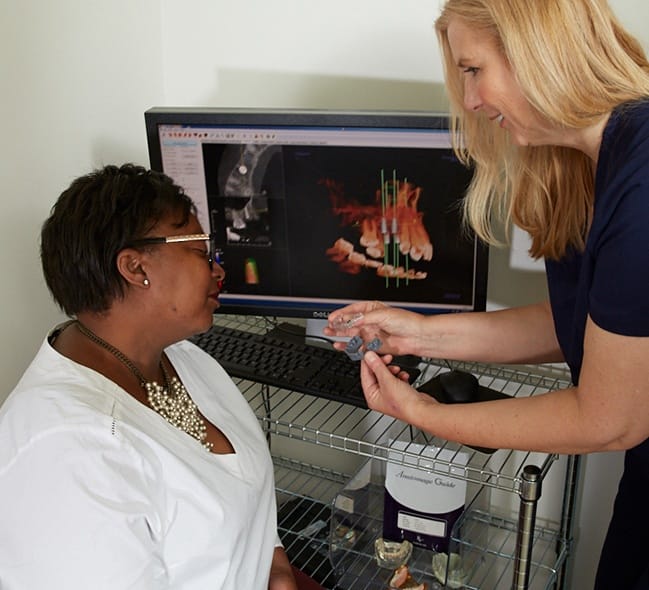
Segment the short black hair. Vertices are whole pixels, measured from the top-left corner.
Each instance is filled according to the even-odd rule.
[[[115,299],[124,297],[125,281],[116,267],[117,254],[135,240],[143,237],[160,221],[172,218],[178,227],[185,226],[196,209],[190,198],[165,174],[132,164],[126,164],[119,166],[109,165],[78,178],[61,194],[43,225],[41,235],[41,262],[46,283],[55,301],[68,316],[74,316],[80,312],[106,312]]]

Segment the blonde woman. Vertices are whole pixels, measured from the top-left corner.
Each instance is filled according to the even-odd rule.
[[[532,237],[531,255],[545,258],[550,301],[496,312],[425,317],[374,302],[349,306],[330,315],[330,327],[353,318],[353,326],[341,332],[382,339],[381,354],[412,353],[427,357],[507,363],[567,361],[572,373],[573,387],[531,398],[445,406],[414,390],[385,366],[390,359],[368,351],[360,367],[367,405],[441,437],[473,445],[574,454],[626,449],[625,468],[597,576],[596,589],[649,589],[649,503],[645,500],[649,482],[649,140],[649,65],[639,43],[621,27],[605,0],[447,0],[436,25],[442,50],[454,124],[456,150],[465,163],[475,165],[475,175],[465,200],[465,220],[486,242],[497,242],[492,224],[496,217],[524,228]]]

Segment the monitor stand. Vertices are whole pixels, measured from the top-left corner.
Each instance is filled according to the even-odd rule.
[[[283,322],[278,325],[268,333],[279,339],[300,344],[305,344],[330,349],[332,348],[331,342],[335,340],[338,341],[347,341],[350,337],[331,337],[324,334],[323,329],[327,324],[327,320],[323,319],[307,319],[306,324],[306,328],[298,324]]]
[[[308,344],[331,349],[332,347],[331,341],[341,341],[346,342],[350,340],[351,336],[337,337],[328,336],[323,333],[323,329],[327,324],[329,320],[313,319],[307,319],[306,330],[304,341]],[[414,369],[418,369],[419,365],[422,361],[421,357],[410,354],[394,356],[393,362],[405,370]]]
[[[347,341],[351,337],[331,337],[324,335],[323,330],[327,323],[327,320],[308,319],[306,323],[306,327],[294,323],[282,322],[267,333],[278,339],[299,344],[306,344],[328,349],[332,349],[332,340]],[[422,361],[421,357],[409,354],[394,356],[393,362],[407,371],[410,369],[418,368]]]
[[[349,336],[339,337],[325,335],[323,331],[329,321],[325,319],[307,319],[306,326],[305,341],[309,344],[331,348],[331,341],[347,341],[351,338]]]

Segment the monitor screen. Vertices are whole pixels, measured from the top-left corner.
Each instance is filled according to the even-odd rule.
[[[287,317],[326,318],[330,312],[352,301],[374,299],[426,314],[479,310],[485,309],[487,274],[487,249],[462,227],[460,205],[472,173],[458,162],[451,148],[447,116],[421,113],[152,108],[145,113],[151,167],[172,177],[196,203],[200,222],[215,235],[217,259],[226,272],[219,312]]]

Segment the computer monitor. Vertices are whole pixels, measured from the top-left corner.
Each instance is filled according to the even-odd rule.
[[[218,260],[226,272],[218,313],[229,313],[324,319],[333,310],[353,301],[374,299],[426,314],[485,310],[488,249],[462,227],[460,205],[472,175],[455,157],[450,144],[449,120],[446,115],[419,113],[190,108],[153,108],[144,113],[151,167],[172,177],[197,204],[201,224],[215,234]]]

